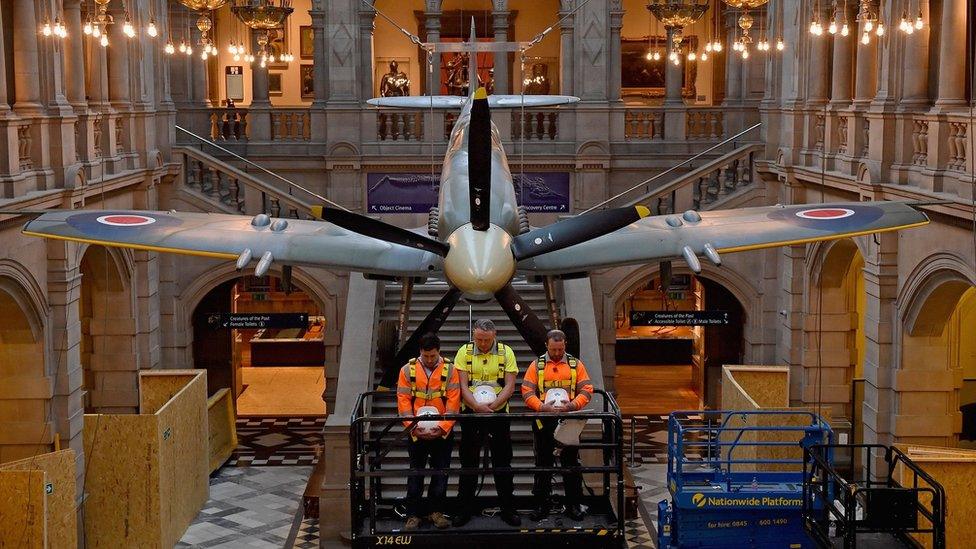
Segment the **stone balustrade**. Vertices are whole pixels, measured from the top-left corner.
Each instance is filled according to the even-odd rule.
[[[424,136],[424,111],[412,110],[395,111],[391,110],[378,110],[376,113],[377,141],[422,141]]]
[[[210,138],[215,141],[240,141],[247,140],[249,135],[249,122],[248,118],[249,114],[246,109],[234,108],[222,108],[218,109],[214,109],[209,113],[210,131]]]
[[[553,141],[557,139],[558,133],[559,111],[553,110],[541,110],[535,109],[523,111],[519,109],[513,109],[511,113],[512,124],[511,129],[511,140],[516,141],[523,140],[530,141]]]
[[[665,114],[663,109],[628,108],[624,112],[624,117],[625,139],[631,141],[662,140],[664,137],[664,118]]]
[[[270,112],[271,120],[271,137],[273,141],[309,141],[311,136],[311,117],[309,109],[274,109]]]
[[[691,140],[713,140],[722,137],[724,133],[723,124],[724,120],[723,111],[719,108],[689,108],[686,112],[686,121],[685,138]]]

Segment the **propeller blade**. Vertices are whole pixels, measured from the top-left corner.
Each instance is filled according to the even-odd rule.
[[[495,293],[495,297],[535,355],[543,355],[546,351],[546,335],[548,330],[510,283]]]
[[[359,234],[395,244],[419,249],[445,257],[450,248],[447,244],[396,226],[352,212],[336,208],[317,206],[312,206],[312,212],[313,216]]]
[[[395,358],[396,364],[403,366],[410,358],[418,357],[419,352],[419,341],[422,336],[428,333],[436,333],[447,319],[453,309],[461,298],[462,292],[452,287],[424,319],[398,351]]]
[[[650,211],[644,206],[611,209],[578,216],[563,220],[551,225],[533,230],[515,237],[512,245],[514,254],[517,260],[526,259],[588,241],[620,229],[648,215]]]
[[[490,218],[491,161],[492,154],[491,133],[491,121],[487,94],[484,88],[479,87],[473,97],[468,132],[468,150],[469,188],[471,223],[475,230],[484,231],[488,229]]]

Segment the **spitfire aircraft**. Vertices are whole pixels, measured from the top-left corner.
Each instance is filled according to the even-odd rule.
[[[372,276],[420,279],[442,274],[450,289],[395,355],[398,365],[407,361],[423,333],[437,331],[461,298],[478,302],[496,299],[534,351],[544,351],[545,327],[510,284],[517,273],[533,276],[579,275],[600,268],[683,258],[694,272],[700,270],[700,255],[719,265],[721,254],[868,234],[924,225],[929,219],[905,202],[865,202],[761,207],[652,216],[644,206],[608,209],[569,218],[521,233],[518,204],[512,177],[497,128],[490,119],[490,107],[536,107],[576,102],[578,98],[565,96],[490,96],[480,87],[468,97],[443,96],[378,98],[368,101],[377,106],[462,109],[452,130],[442,168],[436,237],[427,236],[427,227],[409,230],[336,207],[313,207],[314,220],[274,219],[264,214],[249,216],[168,211],[71,210],[49,211],[27,223],[23,231],[27,235],[112,246],[201,256],[235,261],[239,270],[256,261],[255,275],[263,276],[273,263],[360,272]]]

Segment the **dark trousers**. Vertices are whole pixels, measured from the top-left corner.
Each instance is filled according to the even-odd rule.
[[[487,443],[491,453],[491,462],[493,467],[510,467],[513,454],[510,431],[510,421],[506,419],[488,419],[484,420],[461,419],[461,430],[460,459],[463,467],[477,467],[482,449]],[[513,473],[496,473],[493,475],[501,507],[506,508],[513,508]],[[460,476],[459,485],[459,498],[462,503],[470,506],[474,499],[479,474],[468,474]],[[463,413],[473,413],[467,410]],[[469,511],[476,512],[475,508]]]
[[[535,458],[535,465],[541,467],[553,467],[555,461],[554,452],[556,445],[553,435],[557,423],[555,419],[542,420],[542,427],[540,428],[538,422],[533,422],[533,427]],[[533,492],[538,504],[542,505],[547,501],[552,491],[552,473],[546,472],[535,473]],[[567,501],[571,503],[579,500],[582,494],[582,476],[578,473],[563,473],[562,477]],[[559,459],[560,466],[565,467],[579,466],[579,452],[577,447],[563,447]]]
[[[447,485],[447,474],[432,474],[428,492],[427,505],[423,506],[421,502],[424,486],[424,475],[409,476],[407,484],[407,492],[406,509],[408,516],[418,516],[438,511],[443,512],[446,506],[445,501]],[[424,469],[428,467],[435,468],[448,468],[450,461],[454,437],[452,432],[445,438],[438,438],[431,440],[410,440],[408,447],[409,460],[411,469]]]

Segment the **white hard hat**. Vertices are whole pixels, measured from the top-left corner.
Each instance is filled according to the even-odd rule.
[[[434,431],[439,425],[439,421],[433,420],[429,420],[425,421],[419,421],[417,427],[422,431]],[[420,416],[427,415],[436,415],[440,413],[436,407],[427,405],[429,406],[423,406],[417,410],[416,415]]]
[[[496,394],[493,388],[488,385],[480,385],[474,388],[473,395],[475,400],[480,404],[491,404],[496,398]]]
[[[568,392],[562,388],[554,388],[547,391],[545,395],[545,404],[564,406],[568,404],[570,400]]]

